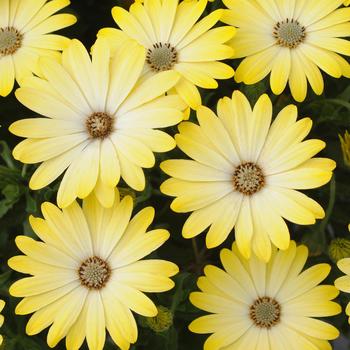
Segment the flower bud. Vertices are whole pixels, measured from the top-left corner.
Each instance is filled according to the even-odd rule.
[[[336,238],[331,241],[331,242],[328,249],[328,254],[332,261],[336,263],[339,260],[350,257],[350,240],[346,238]]]
[[[158,312],[157,316],[148,318],[147,317],[146,322],[147,326],[153,330],[154,332],[158,333],[166,331],[172,326],[173,322],[173,315],[171,311],[167,308],[163,306],[159,305],[161,306],[157,306]]]
[[[343,159],[346,166],[350,167],[350,135],[348,131],[346,131],[343,137],[340,134],[339,136],[341,147],[343,155]]]

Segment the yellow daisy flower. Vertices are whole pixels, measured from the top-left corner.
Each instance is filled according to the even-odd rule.
[[[344,258],[340,260],[337,263],[338,268],[344,273],[345,273],[345,276],[339,277],[339,278],[335,280],[335,287],[341,291],[348,293],[350,293],[350,258]],[[349,316],[349,325],[350,323],[350,301],[347,306],[345,312],[347,313],[345,314]],[[350,231],[350,223],[348,226],[348,230]]]
[[[268,261],[271,254],[271,242],[281,249],[288,249],[290,239],[288,227],[283,219],[302,225],[314,224],[316,219],[324,217],[325,213],[318,203],[294,189],[307,189],[319,187],[330,180],[336,162],[327,158],[311,158],[325,147],[325,142],[316,139],[304,141],[312,126],[311,118],[305,118],[297,121],[297,107],[291,104],[282,110],[271,125],[272,113],[272,105],[268,95],[262,95],[252,110],[248,100],[241,92],[235,91],[231,99],[227,97],[219,100],[217,107],[218,118],[208,107],[201,106],[197,111],[198,125],[186,121],[179,125],[180,133],[175,136],[178,147],[193,160],[167,160],[161,164],[161,169],[172,177],[161,184],[161,192],[176,197],[170,207],[176,212],[193,212],[185,222],[182,233],[185,238],[192,238],[211,226],[206,237],[207,248],[214,248],[223,242],[234,226],[238,248],[246,258],[250,257],[251,247],[259,258]]]
[[[228,26],[222,26],[211,29],[221,18],[223,10],[219,9],[197,22],[206,7],[207,0],[183,1],[179,4],[177,0],[145,0],[144,5],[139,2],[134,3],[130,8],[130,12],[120,7],[113,7],[112,12],[114,20],[123,31],[111,28],[105,28],[99,31],[98,35],[108,39],[112,48],[118,46],[128,36],[138,41],[147,51],[147,56],[144,74],[151,75],[161,71],[173,70],[180,73],[182,78],[175,87],[177,92],[186,102],[189,106],[195,109],[201,104],[201,97],[197,87],[212,89],[218,86],[216,79],[227,79],[233,76],[234,72],[230,66],[218,61],[231,58],[234,50],[225,43],[232,38],[235,32],[235,28]]]
[[[30,217],[30,223],[34,231],[42,241],[38,241],[26,236],[17,236],[16,241],[17,246],[24,254],[10,259],[8,263],[11,268],[22,273],[32,275],[15,282],[10,288],[10,295],[23,298],[16,308],[16,314],[23,315],[33,313],[25,328],[28,335],[35,335],[50,326],[47,337],[48,346],[53,347],[66,336],[66,350],[78,350],[83,344],[85,337],[90,350],[103,350],[107,329],[114,342],[123,350],[127,350],[137,339],[137,326],[131,310],[146,317],[154,317],[158,313],[156,306],[143,292],[163,292],[173,288],[174,282],[169,278],[178,272],[177,266],[171,262],[156,259],[140,260],[161,246],[169,237],[169,232],[161,228],[146,232],[154,217],[154,210],[151,206],[143,209],[130,220],[133,207],[132,197],[127,196],[121,201],[117,198],[112,208],[107,209],[101,206],[93,194],[83,201],[83,209],[75,201],[62,211],[48,201],[41,206],[44,219]]]
[[[292,95],[296,101],[303,101],[307,93],[307,80],[315,93],[319,95],[323,92],[324,84],[320,69],[332,77],[339,78],[343,75],[350,78],[350,64],[338,54],[350,56],[350,41],[341,38],[350,36],[350,9],[338,8],[342,4],[343,0],[327,1],[307,1],[303,0],[277,1],[223,0],[228,8],[223,16],[223,21],[239,28],[231,43],[235,51],[234,58],[244,58],[237,69],[235,77],[236,81],[248,84],[253,84],[263,79],[271,72],[270,83],[273,93],[278,95],[282,93],[288,82]]]
[[[338,337],[339,332],[334,326],[315,318],[332,316],[341,313],[340,305],[332,301],[339,293],[335,287],[330,285],[319,285],[329,274],[331,267],[327,264],[319,264],[311,267],[302,272],[309,252],[305,246],[297,246],[293,240],[287,251],[274,251],[271,261],[267,264],[262,262],[254,256],[247,262],[240,253],[234,243],[232,250],[223,249],[220,255],[224,270],[212,265],[206,266],[204,270],[205,276],[199,278],[197,284],[201,292],[195,292],[190,295],[191,302],[197,307],[212,314],[198,318],[191,323],[189,328],[192,332],[201,334],[214,333],[205,341],[204,350],[258,349],[271,350],[294,349],[305,349],[309,350],[332,349],[328,341]]]
[[[2,311],[5,305],[5,302],[2,300],[0,300],[0,312]],[[1,313],[0,315],[0,328],[3,325],[4,321],[4,317]],[[2,345],[3,341],[3,337],[4,336],[0,335],[0,346]]]
[[[70,14],[54,14],[58,11],[70,4],[70,0],[27,0],[23,1],[13,0],[0,0],[0,96],[6,96],[12,91],[15,79],[20,83],[25,76],[33,74],[31,72],[37,72],[37,61],[40,56],[55,56],[57,52],[67,46],[69,39],[59,35],[49,34],[53,32],[71,25],[76,22],[76,17]]]
[[[113,204],[115,187],[121,176],[129,186],[136,190],[143,190],[145,186],[145,178],[142,168],[154,167],[155,159],[153,152],[165,152],[175,147],[175,141],[165,133],[154,129],[176,124],[183,119],[182,110],[187,106],[178,95],[164,96],[164,93],[174,86],[180,78],[175,71],[162,72],[139,82],[145,59],[145,49],[132,40],[125,42],[111,61],[108,43],[103,39],[99,39],[95,45],[91,60],[84,46],[78,40],[73,40],[67,49],[63,51],[62,64],[48,59],[40,59],[40,66],[43,72],[44,78],[33,77],[26,79],[21,88],[16,91],[16,96],[19,101],[30,109],[48,118],[36,118],[17,121],[10,126],[10,131],[19,136],[28,138],[17,145],[13,152],[15,158],[25,163],[34,163],[43,162],[34,173],[29,184],[31,189],[40,189],[52,182],[66,170],[58,191],[57,199],[59,207],[65,207],[72,203],[76,197],[85,198],[93,191],[104,206],[108,207]]]

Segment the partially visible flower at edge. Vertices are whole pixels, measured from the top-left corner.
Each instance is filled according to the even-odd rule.
[[[74,24],[77,21],[74,15],[61,13],[54,14],[70,4],[70,0],[55,0],[49,1],[43,0],[39,1],[31,0],[20,1],[10,0],[2,0],[0,3],[0,96],[6,96],[12,91],[15,79],[20,83],[27,76],[33,73],[40,74],[40,69],[38,66],[38,61],[39,57],[46,56],[53,57],[58,60],[59,55],[58,51],[63,50],[71,40],[63,36],[51,33]]]
[[[224,0],[225,5],[230,9],[223,13],[222,21],[238,28],[236,34],[230,42],[235,51],[234,58],[244,58],[236,70],[235,80],[249,85],[257,83],[270,74],[270,85],[274,94],[279,95],[284,91],[288,82],[293,98],[300,103],[306,98],[308,82],[317,95],[323,94],[324,82],[320,69],[329,75],[335,78],[345,77],[350,78],[350,64],[341,55],[350,56],[350,41],[345,38],[350,36],[350,8],[339,8],[343,1],[326,1],[327,5],[323,6],[317,1],[294,0],[290,1],[264,1]]]
[[[335,287],[341,291],[348,293],[350,293],[350,257],[339,260],[337,263],[338,268],[344,273],[345,273],[345,276],[340,277],[335,280]],[[350,325],[350,302],[349,302],[346,308],[345,312],[349,317],[348,321]],[[350,231],[350,223],[348,226],[348,230]]]
[[[2,300],[0,300],[0,312],[2,311],[5,305],[5,302]],[[4,321],[4,317],[1,313],[0,315],[0,328],[3,325]],[[4,336],[0,335],[0,347],[3,343],[3,337]]]
[[[273,249],[271,260],[266,264],[253,255],[248,261],[242,256],[234,242],[232,250],[222,249],[220,256],[224,270],[212,265],[206,266],[204,270],[205,276],[199,278],[197,284],[201,292],[193,292],[190,296],[190,301],[198,308],[210,313],[195,320],[189,325],[189,329],[195,333],[203,334],[212,333],[207,339],[204,345],[204,350],[239,349],[258,349],[273,350],[290,349],[293,343],[293,349],[330,349],[329,340],[336,339],[339,335],[339,331],[332,325],[317,318],[332,316],[341,313],[341,306],[332,300],[340,293],[333,285],[319,285],[328,275],[331,269],[329,264],[317,264],[302,271],[307,260],[308,252],[307,247],[302,245],[297,247],[295,242],[291,241],[289,248],[285,251]]]

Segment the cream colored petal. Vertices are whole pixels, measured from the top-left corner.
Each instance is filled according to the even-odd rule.
[[[208,265],[204,268],[204,272],[209,281],[217,289],[224,293],[224,297],[228,300],[228,308],[233,303],[232,305],[235,316],[241,317],[245,314],[251,299],[250,295],[252,291],[247,292],[237,279],[224,271],[212,265]],[[212,300],[215,301],[215,299]]]
[[[115,147],[118,151],[118,154],[122,153],[127,160],[140,167],[147,168],[152,168],[155,163],[155,158],[152,151],[146,146],[141,142],[136,139],[123,134],[117,132],[110,137]]]
[[[123,246],[116,246],[112,253],[110,257],[111,264],[111,268],[116,268],[120,267],[125,266],[138,260],[148,255],[152,252],[160,247],[168,239],[170,235],[168,231],[161,229],[156,229],[148,232],[140,238],[132,241],[132,246],[131,244],[123,249],[120,248]]]
[[[129,128],[122,131],[123,134],[133,137],[139,140],[143,143],[154,152],[166,152],[171,150],[176,147],[175,141],[171,136],[166,133],[162,131],[150,129],[134,128],[135,129]]]
[[[251,241],[253,237],[254,227],[253,229],[253,224],[252,211],[250,202],[249,197],[244,197],[242,202],[241,207],[235,228],[235,231],[237,246],[242,255],[247,259],[249,259],[251,255]]]
[[[322,264],[314,265],[301,273],[300,275],[293,279],[293,283],[288,282],[283,285],[278,294],[278,297],[285,302],[301,295],[309,291],[323,281],[328,275],[330,271],[330,266],[324,263]]]
[[[205,9],[208,0],[200,0],[195,2],[187,2],[189,3],[182,2],[178,7],[173,26],[172,31],[170,35],[169,42],[176,46],[185,36],[190,30],[200,17]]]
[[[131,343],[135,343],[137,339],[137,326],[134,317],[130,311],[119,299],[116,295],[114,288],[111,287],[114,285],[109,285],[101,291],[101,294],[104,307],[106,322],[106,326],[115,343],[123,349],[128,349]],[[119,317],[115,317],[116,314]]]
[[[74,281],[59,288],[53,290],[46,293],[23,298],[17,305],[15,310],[16,314],[20,315],[24,315],[32,313],[58,300],[66,295],[76,288],[81,289],[81,285],[79,281]]]
[[[196,86],[192,83],[184,78],[181,78],[175,87],[175,89],[178,94],[188,105],[190,107],[195,110],[196,109],[201,105],[201,96]]]
[[[150,299],[144,294],[136,289],[127,286],[119,283],[115,281],[111,281],[111,286],[114,290],[118,290],[118,293],[115,293],[115,295],[123,305],[135,312],[143,316],[152,317],[156,316],[158,312],[156,307],[151,299]]]
[[[35,88],[29,87],[22,87],[16,90],[16,96],[19,101],[24,105],[35,112],[41,115],[49,117],[54,119],[71,120],[77,120],[81,121],[83,116],[76,110],[72,108],[72,106],[50,94],[49,92]]]
[[[193,25],[193,26],[183,39],[175,46],[180,50],[198,38],[205,33],[211,28],[219,21],[221,17],[223,12],[221,8],[212,12],[207,16],[202,19],[197,23]]]
[[[135,86],[136,83],[139,78],[145,63],[145,49],[135,42],[128,40],[120,46],[111,61],[110,72],[110,83],[107,98],[106,109],[110,114],[114,115],[117,111],[121,103],[133,95],[132,90]]]
[[[13,62],[12,55],[7,55],[9,56],[1,57],[0,60],[0,77],[1,75],[0,84],[0,96],[5,97],[9,95],[13,88],[15,79],[15,68]]]
[[[206,244],[208,248],[212,248],[216,247],[225,241],[228,236],[231,232],[237,221],[240,210],[243,197],[240,193],[232,192],[222,199],[224,207],[220,214],[212,224],[207,234],[206,239]]]
[[[49,330],[47,337],[47,342],[50,347],[53,347],[57,345],[59,341],[65,337],[71,327],[75,322],[80,314],[86,298],[88,291],[86,288],[78,288],[69,293],[69,300],[67,300],[65,307],[60,310],[56,315],[53,323]]]
[[[70,4],[70,0],[53,0],[49,2],[46,2],[45,4],[22,30],[25,32],[28,32],[46,19],[52,15]]]
[[[182,234],[184,238],[192,238],[196,236],[202,232],[218,219],[218,213],[222,213],[221,212],[226,204],[225,197],[224,197],[202,208],[198,209],[191,213],[187,220],[186,220],[182,229]]]
[[[197,111],[197,118],[202,130],[205,135],[212,143],[215,147],[217,151],[231,163],[235,165],[239,164],[240,162],[239,156],[235,147],[232,142],[228,133],[225,129],[219,118],[207,107],[201,106]]]
[[[133,39],[138,41],[142,45],[145,47],[151,47],[152,43],[151,39],[140,23],[138,21],[133,15],[124,9],[120,7],[115,7],[111,9],[113,18],[120,28],[126,33]]]
[[[284,251],[279,250],[274,256],[271,262],[268,270],[266,288],[266,295],[268,295],[272,298],[276,296],[279,290],[283,284],[285,280],[289,277],[288,273],[294,261],[296,254],[296,245],[294,241],[291,241],[288,250]]]
[[[10,6],[9,4],[9,0],[3,0],[0,5],[0,27],[7,27],[9,24],[9,10]]]
[[[106,335],[105,326],[105,314],[103,305],[101,295],[99,291],[94,291],[89,293],[85,303],[88,303],[87,314],[87,321],[85,325],[86,338],[89,349],[102,350],[104,346],[105,342]]]
[[[132,188],[138,191],[140,191],[144,190],[145,186],[145,177],[142,168],[129,161],[122,153],[117,150],[121,171],[121,176],[126,183]]]
[[[122,115],[131,110],[151,101],[156,98],[162,95],[175,86],[179,79],[179,74],[174,71],[170,70],[168,71],[160,72],[150,77],[136,85],[133,91],[120,107],[118,111],[118,115]]]
[[[62,58],[62,63],[64,68],[70,75],[74,80],[79,87],[89,105],[91,106],[91,109],[95,111],[95,106],[98,106],[97,96],[96,96],[94,84],[93,67],[90,56],[86,49],[82,43],[76,39],[73,39],[67,49],[63,51]]]
[[[202,181],[230,181],[232,177],[232,174],[215,169],[198,162],[192,160],[178,159],[171,160],[166,160],[160,164],[161,169],[167,174],[174,177],[182,180],[199,182]]]

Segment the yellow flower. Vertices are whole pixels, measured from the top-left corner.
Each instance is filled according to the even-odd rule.
[[[5,302],[2,300],[0,300],[0,312],[2,311],[5,305]],[[0,315],[0,328],[3,325],[4,321],[4,317],[1,313]],[[0,335],[0,346],[2,345],[3,341],[3,337],[4,336]]]
[[[232,38],[235,32],[235,28],[228,26],[212,28],[221,18],[223,9],[219,9],[197,22],[206,7],[207,0],[182,1],[179,5],[178,0],[165,0],[159,1],[145,0],[143,5],[139,2],[134,3],[130,8],[129,12],[120,7],[113,7],[112,12],[114,20],[123,31],[111,28],[104,28],[97,34],[108,39],[112,48],[117,47],[128,36],[138,41],[147,51],[147,58],[144,72],[146,76],[155,74],[156,72],[169,70],[179,72],[182,78],[175,87],[177,92],[186,102],[189,106],[195,109],[201,104],[201,98],[197,86],[210,89],[217,88],[218,84],[215,79],[227,79],[233,76],[234,72],[230,66],[218,61],[230,58],[233,54],[233,50],[225,43]]]
[[[335,280],[335,287],[341,291],[348,293],[350,293],[350,258],[346,258],[339,260],[337,263],[338,268],[344,273],[345,273],[345,276],[339,277],[339,278]],[[345,311],[346,313],[349,317],[349,325],[350,323],[350,303],[348,303],[348,304]],[[350,231],[350,223],[348,226],[348,230]]]
[[[193,212],[185,222],[182,232],[185,238],[194,237],[210,226],[206,239],[207,248],[212,248],[222,244],[234,226],[238,246],[244,256],[249,259],[252,247],[256,255],[267,262],[271,254],[271,242],[281,249],[287,249],[290,241],[289,230],[283,218],[301,225],[310,225],[315,223],[315,219],[324,217],[324,211],[318,203],[295,189],[307,189],[319,187],[330,180],[336,162],[327,158],[311,158],[325,147],[325,142],[315,139],[302,141],[310,131],[312,124],[310,117],[297,121],[297,108],[293,104],[285,107],[270,126],[272,117],[272,105],[268,95],[262,95],[252,110],[247,98],[239,91],[235,91],[231,99],[227,97],[219,100],[217,108],[218,117],[208,108],[201,106],[197,111],[199,126],[185,121],[179,125],[180,133],[175,136],[178,147],[193,160],[167,160],[161,164],[162,170],[173,177],[165,181],[161,186],[161,192],[176,197],[170,207],[177,212]]]
[[[192,332],[201,334],[214,333],[205,341],[204,350],[243,349],[251,350],[256,349],[272,350],[293,349],[306,349],[311,350],[332,349],[328,341],[338,337],[339,333],[335,327],[325,322],[315,318],[332,316],[341,313],[340,305],[332,301],[339,293],[333,285],[319,285],[329,274],[331,267],[327,264],[319,264],[311,267],[301,272],[307,259],[308,251],[304,245],[297,247],[293,240],[287,251],[278,251],[274,249],[271,261],[267,264],[260,261],[254,256],[248,261],[243,258],[234,243],[232,250],[226,249],[221,250],[221,260],[225,271],[215,266],[209,265],[204,268],[205,276],[199,278],[197,284],[201,291],[192,293],[189,298],[195,306],[211,314],[198,318],[191,323],[189,328]]]
[[[8,263],[11,268],[22,273],[32,275],[15,282],[10,288],[10,295],[23,298],[16,308],[16,314],[24,315],[34,313],[29,320],[26,329],[27,334],[34,335],[49,327],[47,342],[50,347],[54,347],[65,336],[67,350],[78,350],[86,338],[89,350],[103,350],[107,329],[114,342],[123,350],[129,349],[130,344],[137,341],[137,326],[131,310],[146,317],[153,317],[157,315],[157,307],[143,292],[163,292],[173,288],[174,282],[169,278],[178,272],[177,266],[170,262],[156,259],[140,260],[161,246],[169,237],[169,232],[161,228],[146,232],[154,217],[154,210],[151,206],[143,209],[130,220],[133,204],[131,197],[127,195],[120,203],[118,196],[112,208],[107,209],[101,206],[92,194],[84,200],[82,209],[75,201],[62,211],[52,204],[47,202],[42,205],[44,219],[30,217],[31,226],[42,242],[25,236],[17,236],[16,241],[17,246],[24,254],[10,259]]]
[[[253,84],[263,79],[271,72],[270,83],[273,93],[278,95],[282,93],[288,82],[292,95],[296,101],[303,101],[307,93],[307,80],[315,93],[319,95],[323,92],[324,84],[320,69],[331,76],[337,78],[343,76],[350,77],[350,65],[340,54],[350,56],[350,42],[342,38],[350,36],[350,9],[337,8],[342,4],[342,0],[321,2],[315,1],[296,0],[290,1],[269,1],[223,0],[230,9],[224,13],[222,20],[239,28],[231,43],[235,51],[234,58],[244,58],[237,69],[235,77],[236,81],[248,84]]]
[[[57,200],[60,207],[65,207],[72,203],[76,197],[85,198],[93,191],[104,206],[109,207],[113,204],[114,190],[121,176],[129,186],[136,190],[143,190],[145,186],[145,178],[142,168],[154,167],[155,159],[153,152],[165,152],[175,147],[175,141],[164,132],[152,129],[176,124],[183,119],[182,109],[187,106],[178,95],[164,96],[165,92],[178,82],[179,77],[177,73],[172,71],[160,73],[141,81],[139,79],[145,60],[145,49],[132,40],[126,41],[111,61],[107,42],[100,38],[95,45],[91,60],[84,46],[75,39],[63,53],[62,64],[46,58],[39,61],[45,78],[34,77],[25,80],[21,88],[16,91],[16,96],[19,101],[30,109],[48,118],[39,118],[20,120],[10,125],[10,131],[19,136],[28,138],[17,145],[13,152],[15,158],[25,163],[34,163],[43,162],[34,173],[29,184],[32,189],[41,189],[56,179],[67,169],[58,190]]]
[[[343,138],[340,134],[339,136],[342,152],[343,156],[344,164],[350,167],[350,135],[348,131],[345,131]]]
[[[61,50],[69,44],[69,39],[59,35],[51,34],[50,33],[74,24],[76,21],[76,17],[70,14],[54,14],[71,3],[69,0],[54,0],[50,1],[42,0],[27,0],[23,1],[11,0],[0,0],[0,96],[6,96],[12,91],[15,79],[20,83],[25,76],[38,72],[37,61],[40,56],[55,56],[58,54],[57,50]]]

